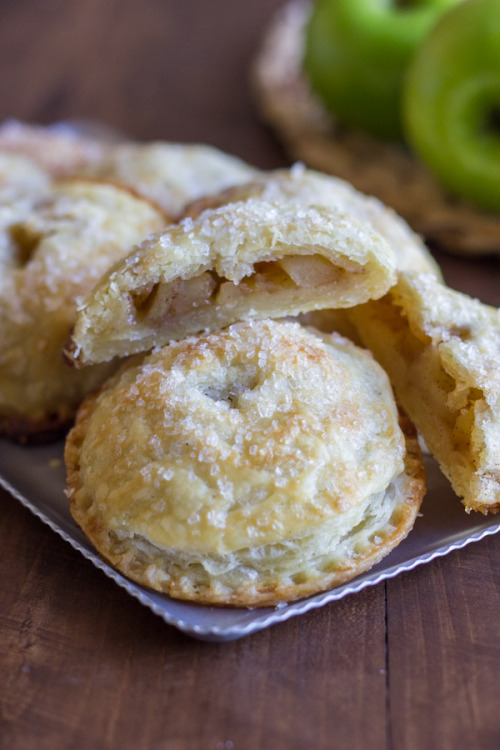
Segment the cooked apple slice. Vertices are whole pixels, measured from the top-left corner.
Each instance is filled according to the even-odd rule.
[[[254,317],[281,317],[324,308],[346,308],[382,296],[395,281],[395,257],[389,245],[372,227],[325,207],[282,206],[256,199],[206,210],[195,219],[188,218],[147,239],[105,277],[92,292],[80,299],[76,324],[65,354],[78,366],[109,360],[116,356],[127,356],[206,329],[220,329],[237,320]]]

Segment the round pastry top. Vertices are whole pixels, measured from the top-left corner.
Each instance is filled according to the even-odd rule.
[[[238,323],[223,331],[194,337],[169,345],[125,366],[98,394],[84,403],[73,439],[79,450],[78,480],[70,479],[69,494],[91,524],[96,523],[117,535],[135,533],[153,543],[171,549],[219,553],[286,540],[366,502],[368,496],[385,490],[392,479],[402,471],[405,448],[394,400],[386,376],[370,355],[338,335],[322,337],[293,323],[264,320]]]

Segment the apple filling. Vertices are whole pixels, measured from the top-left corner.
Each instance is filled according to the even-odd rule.
[[[414,422],[424,434],[426,422],[430,422],[438,432],[439,438],[432,434],[426,436],[431,451],[435,451],[435,441],[439,440],[442,445],[446,443],[448,452],[453,453],[455,462],[465,466],[474,464],[474,457],[471,448],[471,437],[477,417],[476,406],[486,398],[480,389],[461,382],[453,373],[448,371],[439,352],[432,347],[430,338],[422,331],[414,332],[408,322],[401,308],[393,305],[387,297],[377,302],[377,318],[393,333],[394,337],[391,343],[393,355],[392,378],[405,406],[404,393],[409,389],[408,411],[415,414]],[[465,341],[471,338],[471,330],[467,325],[457,326],[449,329],[449,336]],[[425,401],[432,416],[420,422],[420,404]],[[446,431],[440,430],[439,425],[446,426]],[[383,356],[380,363],[384,363]]]
[[[130,292],[130,297],[133,307],[133,312],[136,323],[140,323],[147,320],[152,323],[174,315],[182,315],[202,305],[209,303],[214,291],[220,285],[217,279],[208,271],[198,276],[187,280],[177,279],[165,284],[158,282],[150,283]]]
[[[243,278],[240,283],[236,284],[212,271],[206,271],[200,275],[187,279],[176,279],[167,283],[151,282],[130,292],[131,314],[137,324],[145,323],[156,325],[169,318],[184,315],[202,307],[212,305],[222,307],[234,305],[246,295],[272,294],[288,288],[311,289],[327,285],[339,284],[348,275],[346,269],[337,266],[319,255],[310,256],[292,255],[278,260],[258,262],[254,265],[253,273]]]

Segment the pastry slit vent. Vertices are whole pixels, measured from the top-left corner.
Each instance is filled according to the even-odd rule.
[[[9,228],[10,242],[10,252],[12,265],[16,268],[24,268],[32,258],[41,241],[41,235],[33,230],[28,226],[23,223],[14,224]]]
[[[249,292],[256,293],[267,293],[292,286],[304,288],[311,288],[340,283],[349,272],[319,255],[290,255],[279,259],[259,262],[254,265],[252,273],[246,276],[237,284],[219,275],[215,271],[209,270],[197,276],[186,279],[175,279],[166,283],[158,282],[150,282],[130,292],[130,302],[137,324],[145,321],[158,322],[168,317],[185,314],[197,308],[210,304],[225,305],[235,297]]]
[[[216,402],[226,402],[230,408],[238,408],[240,405],[239,400],[240,396],[253,390],[258,386],[259,382],[256,372],[251,368],[246,369],[242,367],[238,369],[238,377],[231,383],[214,383],[203,389],[203,394]]]

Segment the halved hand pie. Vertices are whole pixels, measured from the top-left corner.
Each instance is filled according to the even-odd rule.
[[[428,274],[401,274],[398,282],[383,299],[357,308],[351,316],[365,345],[369,347],[388,373],[399,400],[422,435],[429,449],[436,458],[467,510],[478,510],[484,513],[500,511],[500,321],[500,311],[448,288]]]
[[[395,258],[390,246],[371,226],[324,207],[284,206],[257,199],[231,204],[203,212],[195,219],[188,218],[144,242],[100,282],[93,291],[79,300],[77,320],[67,354],[79,366],[108,360],[114,356],[126,356],[207,329],[217,329],[244,318],[280,317],[323,308],[349,307],[384,294],[395,280]]]

